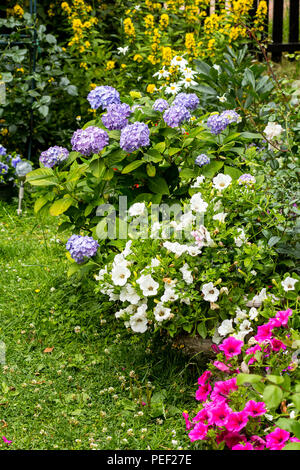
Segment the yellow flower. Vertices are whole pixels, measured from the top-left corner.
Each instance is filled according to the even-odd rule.
[[[86,62],[81,62],[80,65],[80,67],[86,69],[84,70],[88,70],[88,67]]]
[[[149,84],[147,87],[146,91],[149,93],[152,93],[150,94],[154,93],[155,89],[156,91],[156,87],[155,84]]]
[[[54,81],[54,78],[52,77],[51,76],[49,80],[48,78],[48,82],[51,83]]]
[[[1,134],[4,136],[8,134],[8,129],[5,128],[1,130]]]
[[[154,27],[154,16],[152,14],[148,14],[144,19],[146,29],[153,29]]]
[[[115,61],[110,60],[110,61],[107,62],[106,66],[106,70],[111,70],[115,68]]]
[[[134,91],[130,91],[129,93],[132,99],[138,98],[136,99],[138,99],[142,97],[141,93],[139,92]]]
[[[130,18],[126,18],[124,21],[124,30],[126,35],[134,37],[135,35],[135,29],[133,24]]]
[[[22,68],[18,68],[17,67],[16,72],[24,73],[24,69],[21,67]]]
[[[163,47],[162,49],[162,53],[163,65],[169,65],[172,59],[172,49],[169,47]]]
[[[90,86],[91,89],[93,89],[97,87],[98,86],[94,83],[91,83]]]
[[[126,64],[122,63],[121,66],[122,69],[124,69],[128,66]]]
[[[159,24],[160,24],[161,29],[167,28],[167,27],[169,24],[169,18],[168,14],[162,14],[160,18]]]
[[[13,14],[17,16],[23,16],[24,12],[23,8],[20,5],[16,4],[13,9]]]
[[[143,57],[139,54],[135,54],[134,58],[133,56],[133,61],[135,61],[139,63],[143,60]]]

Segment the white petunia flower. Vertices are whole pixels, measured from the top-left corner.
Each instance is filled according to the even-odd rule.
[[[249,320],[245,319],[240,325],[239,329],[241,332],[245,332],[248,333],[254,330],[253,329],[251,326],[251,322]]]
[[[157,267],[160,265],[160,261],[156,258],[154,258],[151,260],[151,264],[150,265],[152,268]]]
[[[135,203],[129,208],[128,212],[130,216],[136,216],[143,215],[145,211],[146,208],[145,203]]]
[[[156,321],[160,322],[166,320],[170,317],[171,313],[171,309],[169,308],[164,307],[162,303],[158,303],[160,304],[157,304],[153,311]]]
[[[220,336],[221,335],[222,337],[226,336],[231,333],[234,332],[234,329],[232,325],[233,320],[231,319],[226,319],[228,320],[224,320],[217,330]]]
[[[147,330],[147,326],[148,322],[147,317],[143,314],[137,313],[131,317],[129,321],[129,324],[131,328],[134,332],[143,333]]]
[[[169,302],[173,302],[177,300],[178,298],[178,294],[176,294],[174,289],[170,286],[167,286],[165,289],[163,296],[161,298],[161,302],[164,303]]]
[[[231,184],[232,180],[232,178],[228,175],[223,174],[219,173],[216,177],[213,178],[213,187],[221,191],[225,189]]]
[[[221,223],[225,223],[225,219],[228,214],[223,212],[219,213],[218,213],[213,216],[213,220],[216,220],[220,222]]]
[[[140,300],[140,297],[135,290],[130,284],[126,284],[121,290],[120,295],[120,300],[123,302],[127,301],[131,304],[137,305]]]
[[[203,285],[201,290],[204,295],[204,300],[211,302],[216,302],[218,298],[219,294],[219,290],[216,288],[214,286],[212,282],[210,282],[208,283]]]
[[[196,188],[200,187],[200,185],[204,182],[205,178],[205,176],[201,175],[197,177],[195,182],[191,185],[191,188]]]
[[[97,274],[95,277],[95,279],[99,281],[103,281],[105,273],[106,275],[107,273],[107,266],[105,266],[105,268],[99,270],[98,276]]]
[[[268,122],[268,124],[264,130],[265,131],[263,131],[268,139],[271,140],[277,137],[279,137],[284,130],[281,125],[277,124],[274,122]]]
[[[152,296],[156,295],[159,287],[159,284],[152,278],[150,274],[146,275],[142,275],[137,281],[138,285],[139,284],[144,296]]]
[[[236,310],[236,315],[234,319],[234,322],[237,323],[242,320],[246,319],[248,316],[247,311],[245,310],[241,310],[238,306]]]
[[[258,310],[254,307],[253,307],[251,308],[250,308],[249,312],[249,316],[250,320],[255,320],[253,319],[257,318],[258,314]]]
[[[112,280],[114,284],[120,286],[124,286],[126,283],[131,274],[130,270],[125,266],[123,265],[115,265],[112,270],[111,275]]]
[[[184,266],[179,269],[182,274],[183,278],[184,281],[188,284],[192,284],[193,282],[193,278],[192,273],[189,269],[189,265],[186,263],[185,262]]]
[[[200,248],[199,247],[194,245],[191,245],[187,247],[187,251],[189,255],[193,257],[197,256],[202,253]]]
[[[202,198],[202,197],[201,193],[195,193],[191,198],[191,200],[190,201],[192,210],[196,212],[202,213],[206,212],[208,205]]]
[[[241,247],[247,240],[244,230],[241,228],[237,228],[237,230],[239,234],[237,237],[234,237],[234,240],[237,247]]]
[[[287,292],[291,290],[295,290],[295,285],[298,281],[299,280],[291,277],[286,277],[281,283],[281,284],[283,287],[285,292]]]

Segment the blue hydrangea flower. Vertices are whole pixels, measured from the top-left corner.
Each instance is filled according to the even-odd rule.
[[[90,126],[85,129],[80,129],[74,132],[71,141],[72,146],[72,150],[77,151],[86,156],[99,153],[109,142],[109,137],[106,131],[94,126]]]
[[[242,120],[241,116],[235,111],[233,110],[226,110],[221,113],[220,117],[226,118],[229,122],[229,124],[236,122],[237,123],[241,122]]]
[[[244,184],[246,185],[251,184],[255,184],[256,182],[256,181],[255,177],[250,174],[242,174],[238,180],[238,184]]]
[[[87,259],[93,257],[96,253],[99,246],[98,242],[91,237],[88,236],[72,235],[68,240],[66,244],[66,248],[69,252],[72,258],[79,264],[83,263]]]
[[[13,167],[16,168],[17,164],[21,161],[21,159],[20,155],[16,155],[16,157],[10,159],[12,160],[10,162]]]
[[[0,156],[5,156],[7,151],[5,147],[0,144]]]
[[[196,94],[192,93],[183,93],[183,92],[178,94],[175,98],[173,102],[173,105],[180,105],[186,107],[187,109],[194,110],[199,106],[199,99]]]
[[[210,163],[210,158],[205,154],[201,154],[197,156],[195,160],[195,164],[201,167],[205,165]]]
[[[181,105],[177,105],[175,106],[173,105],[163,113],[163,118],[166,124],[173,128],[175,127],[179,127],[181,123],[185,121],[186,120],[190,119],[191,115],[187,108]]]
[[[121,130],[120,147],[127,152],[130,153],[144,146],[150,146],[150,132],[148,126],[144,123],[140,122],[136,122],[128,125]]]
[[[127,117],[129,117],[131,113],[131,109],[129,105],[124,103],[120,104],[113,103],[107,107],[107,113],[102,116],[102,121],[106,128],[110,130],[119,130],[126,126],[128,123]]]
[[[100,107],[103,109],[107,108],[110,105],[116,103],[120,103],[120,96],[118,91],[114,88],[110,86],[100,86],[95,88],[88,94],[87,99],[91,106],[91,108],[96,110]]]
[[[5,163],[0,162],[0,175],[7,174],[8,172],[8,165],[4,164]]]
[[[229,120],[225,117],[218,114],[212,114],[207,120],[207,126],[213,134],[217,135],[221,133],[229,124]]]
[[[39,160],[46,167],[51,168],[57,164],[58,164],[64,161],[68,158],[69,154],[69,152],[66,148],[58,146],[54,146],[52,147],[51,147],[47,150],[41,153]]]
[[[157,99],[153,104],[152,108],[156,111],[162,112],[170,107],[167,101],[161,98],[159,99]]]

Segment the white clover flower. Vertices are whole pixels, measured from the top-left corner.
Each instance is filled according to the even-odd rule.
[[[277,124],[274,122],[268,122],[268,124],[264,130],[265,131],[263,131],[268,139],[271,140],[277,137],[279,137],[284,130],[281,125]]]
[[[295,290],[295,285],[298,281],[299,280],[291,277],[286,277],[281,283],[285,292],[287,292],[291,290]]]
[[[115,265],[112,270],[111,275],[112,280],[114,284],[120,286],[124,286],[126,283],[131,274],[130,270],[125,266],[121,264],[122,265]]]
[[[191,188],[196,188],[200,187],[200,185],[204,182],[205,178],[205,176],[201,175],[197,177],[195,182],[191,185]]]
[[[218,213],[213,216],[213,220],[216,220],[220,222],[221,223],[225,223],[225,219],[228,214],[223,212],[219,213]]]
[[[160,304],[157,304],[153,311],[156,321],[161,322],[168,319],[170,317],[171,313],[171,309],[169,308],[164,307],[162,303],[158,303]]]
[[[218,298],[219,294],[219,290],[216,288],[214,286],[212,282],[210,282],[208,283],[203,285],[201,290],[204,295],[204,300],[211,302],[216,302]]]
[[[128,213],[131,216],[139,216],[144,214],[146,208],[145,203],[135,203],[129,208]]]
[[[75,326],[74,331],[76,334],[80,333],[81,327],[79,326]]]
[[[237,247],[241,247],[247,240],[244,230],[241,228],[237,228],[237,230],[239,234],[237,237],[234,237],[234,240]]]
[[[226,319],[228,320],[224,320],[217,330],[220,336],[226,336],[231,333],[234,332],[234,329],[232,325],[233,320],[231,319]]]
[[[223,174],[219,173],[216,177],[213,178],[213,187],[221,191],[225,189],[231,184],[232,180],[232,178],[228,175]]]
[[[209,204],[204,201],[203,201],[201,193],[195,193],[191,198],[190,202],[192,210],[196,212],[202,213],[206,212],[208,205]]]
[[[156,295],[159,287],[159,284],[152,278],[150,274],[146,275],[142,275],[137,281],[138,285],[139,284],[144,296],[152,296]]]
[[[140,297],[135,290],[130,284],[126,284],[121,290],[120,295],[120,300],[123,302],[127,301],[131,304],[136,305],[140,301]]]
[[[131,328],[134,332],[143,333],[147,330],[147,325],[148,321],[146,316],[144,315],[146,314],[137,313],[131,317],[129,321],[129,324]]]

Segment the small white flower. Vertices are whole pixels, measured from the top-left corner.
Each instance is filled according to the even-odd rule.
[[[135,290],[130,284],[126,284],[122,289],[120,293],[120,300],[123,302],[127,301],[131,304],[137,305],[140,300],[140,297]]]
[[[81,327],[79,326],[75,326],[74,331],[76,334],[80,333]]]
[[[181,70],[185,69],[188,64],[188,61],[181,56],[175,56],[171,61],[171,66],[179,66]]]
[[[228,175],[223,174],[219,173],[216,177],[213,178],[213,187],[221,191],[225,189],[231,184],[232,180],[232,178]]]
[[[127,51],[128,53],[129,47],[130,46],[127,46],[123,47],[119,47],[117,48],[118,54],[121,54],[126,55]]]
[[[220,222],[221,223],[225,223],[225,219],[228,214],[223,212],[219,213],[218,213],[213,216],[213,220],[216,220]]]
[[[224,336],[226,336],[234,331],[232,324],[233,320],[231,319],[226,319],[228,320],[224,320],[220,326],[219,325],[217,332],[218,330],[219,335]]]
[[[212,282],[210,282],[208,283],[203,285],[201,290],[204,295],[204,300],[211,302],[216,302],[218,298],[219,294],[219,290],[216,288],[214,286]]]
[[[190,202],[192,210],[196,212],[202,213],[206,212],[208,205],[209,204],[204,201],[203,201],[201,193],[195,193],[191,198]]]
[[[172,82],[170,85],[166,87],[165,92],[167,94],[175,95],[180,91],[181,87],[178,83]]]
[[[191,188],[196,188],[200,187],[200,185],[204,182],[205,178],[205,176],[201,175],[197,177],[195,182],[191,186]]]
[[[198,246],[192,245],[191,245],[187,247],[187,251],[190,256],[194,257],[199,255],[200,253],[201,255],[201,250]]]
[[[131,317],[129,321],[130,326],[131,328],[134,332],[143,333],[147,330],[147,325],[148,321],[146,316],[143,314],[137,313]]]
[[[299,280],[291,277],[286,277],[281,283],[285,292],[287,292],[291,290],[295,290],[295,285],[298,281]]]
[[[188,88],[192,86],[198,85],[197,84],[197,82],[190,77],[183,77],[185,78],[181,80],[177,83],[187,89]]]
[[[268,122],[268,124],[264,130],[264,132],[269,140],[271,140],[275,138],[280,136],[280,135],[283,131],[284,130],[281,125],[277,124],[274,122]]]
[[[247,240],[244,230],[241,228],[237,228],[237,230],[239,234],[237,237],[234,237],[234,240],[237,247],[241,247]]]
[[[161,322],[168,319],[170,317],[171,313],[171,309],[169,308],[164,307],[162,303],[158,303],[160,304],[157,304],[153,311],[156,321]]]
[[[130,216],[139,216],[144,214],[146,208],[145,203],[135,203],[129,208],[128,212]]]
[[[223,103],[227,101],[227,99],[224,93],[222,96],[217,96],[218,100],[222,103]]]
[[[161,302],[164,303],[169,302],[173,302],[177,300],[178,298],[178,294],[176,294],[174,289],[170,286],[167,286],[165,289],[163,296],[161,298]]]
[[[246,310],[241,310],[238,306],[236,310],[236,315],[234,321],[236,323],[237,323],[241,320],[247,319],[248,315]]]
[[[183,267],[179,269],[182,274],[183,279],[187,284],[191,284],[193,283],[193,279],[192,272],[189,270],[189,266],[186,262]]]
[[[152,278],[150,274],[146,275],[142,275],[137,281],[138,285],[139,284],[144,296],[152,296],[156,295],[159,287],[159,284]]]
[[[245,319],[240,325],[240,332],[246,332],[246,334],[254,330],[253,329],[251,326],[251,322],[249,320]]]
[[[158,77],[158,79],[166,78],[170,76],[170,71],[169,73],[166,69],[165,71],[165,67],[162,68],[162,69],[157,72],[153,74],[153,77]]]
[[[256,274],[258,273],[254,270],[251,270],[250,273],[254,276],[258,275]]]
[[[254,307],[252,307],[249,312],[249,316],[250,320],[254,320],[258,315],[258,310]]]
[[[126,283],[128,278],[130,277],[131,273],[129,269],[123,265],[119,265],[121,266],[114,266],[111,273],[111,277],[114,284],[120,286],[124,286]]]

